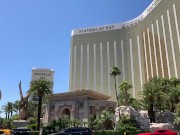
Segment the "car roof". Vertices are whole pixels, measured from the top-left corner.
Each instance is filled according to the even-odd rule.
[[[68,128],[67,128],[64,130],[69,129],[90,129],[86,127],[70,127]]]
[[[19,127],[16,129],[29,129],[26,127]]]

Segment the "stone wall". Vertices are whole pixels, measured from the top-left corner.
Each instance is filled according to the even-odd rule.
[[[171,123],[172,124],[174,120],[174,116],[172,112],[168,111],[164,112],[156,112],[155,115],[156,113],[155,118],[157,123]]]

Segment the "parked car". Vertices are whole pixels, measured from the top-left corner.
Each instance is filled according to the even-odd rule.
[[[170,130],[160,129],[161,130],[157,130],[151,133],[150,132],[146,133],[140,133],[137,135],[179,135],[174,131]]]
[[[12,130],[12,135],[30,135],[29,131],[30,131],[32,130],[25,127],[20,127]]]
[[[57,133],[49,134],[52,135],[93,135],[93,133],[91,129],[90,128],[82,127],[69,127],[71,128],[67,128]]]

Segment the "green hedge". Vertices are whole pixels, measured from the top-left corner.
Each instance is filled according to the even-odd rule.
[[[124,131],[120,131],[108,130],[96,130],[98,131],[94,131],[94,135],[124,135]],[[126,131],[126,135],[136,135],[136,134],[145,132],[147,131],[141,130],[138,130],[134,131]],[[30,135],[39,135],[39,131],[30,131]],[[42,135],[48,134],[46,133]]]
[[[99,131],[94,131],[94,135],[124,135],[124,131],[120,130],[122,131],[107,130],[97,130]],[[136,134],[145,132],[147,131],[141,130],[138,130],[134,131],[126,131],[126,135],[136,135]]]
[[[94,135],[123,135],[123,132],[116,131],[110,130],[97,130],[99,131],[94,131]]]
[[[30,135],[39,135],[39,131],[30,131],[30,133],[29,131]]]

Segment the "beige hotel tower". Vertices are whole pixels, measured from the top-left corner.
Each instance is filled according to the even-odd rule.
[[[180,77],[180,0],[154,0],[141,15],[132,20],[122,23],[88,28],[76,29],[72,31],[71,44],[70,73],[70,91],[83,90],[81,89],[92,90],[115,97],[114,90],[114,82],[113,77],[110,76],[110,68],[115,65],[121,69],[121,75],[118,76],[117,81],[118,84],[125,80],[129,81],[134,87],[130,90],[133,97],[138,98],[139,93],[142,89],[143,84],[147,82],[151,78],[155,76],[170,77]]]

